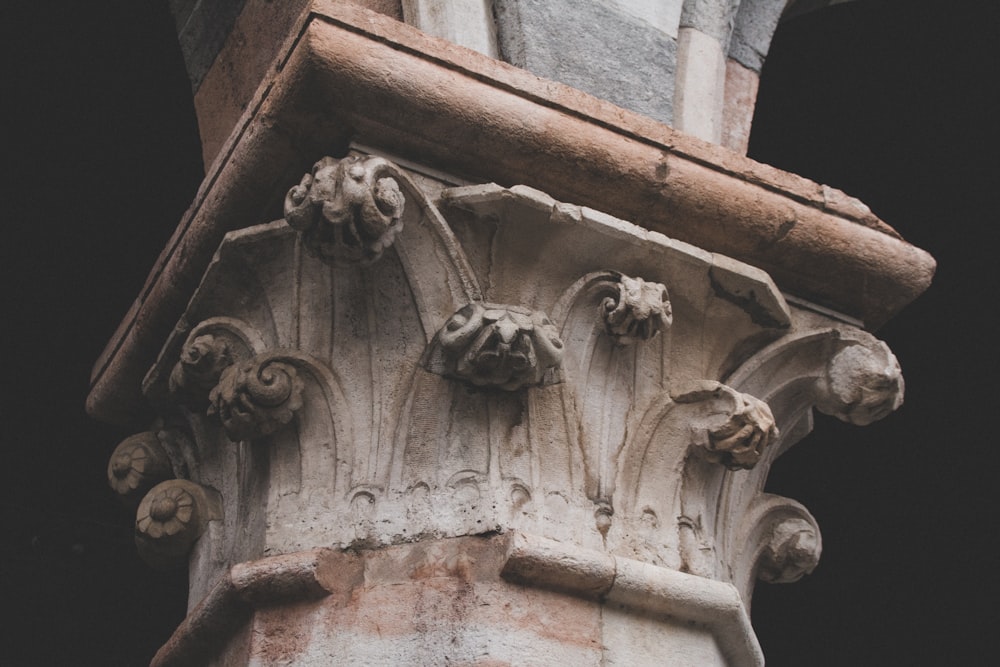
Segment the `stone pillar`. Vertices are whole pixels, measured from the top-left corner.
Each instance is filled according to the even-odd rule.
[[[822,552],[819,526],[800,503],[761,492],[772,462],[810,430],[813,408],[861,426],[888,414],[902,402],[903,380],[892,352],[868,332],[926,289],[934,262],[847,195],[752,161],[580,92],[434,38],[384,15],[345,3],[315,2],[299,17],[136,303],[96,366],[88,407],[94,416],[146,429],[120,444],[107,468],[112,487],[136,509],[136,546],[152,567],[189,566],[189,616],[157,655],[154,664],[502,664],[759,665],[764,663],[748,617],[754,581],[793,582],[814,568]]]

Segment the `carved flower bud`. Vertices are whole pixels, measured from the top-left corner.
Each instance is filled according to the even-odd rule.
[[[169,388],[172,395],[194,408],[204,408],[207,404],[210,391],[218,382],[224,370],[234,362],[234,354],[230,340],[221,335],[205,334],[191,337],[186,341],[182,349],[179,360],[172,370],[169,380]]]
[[[758,578],[769,583],[791,583],[812,572],[818,564],[821,553],[821,539],[818,532],[812,524],[802,518],[790,518],[775,525],[772,533],[762,552],[757,573]]]
[[[274,359],[266,355],[260,355],[247,361],[234,364],[224,371],[217,386],[211,391],[209,413],[218,415],[230,438],[234,440],[251,440],[271,434],[290,421],[302,404],[303,383],[292,365]]]
[[[752,469],[759,460],[763,451],[777,435],[777,429],[773,415],[766,403],[746,394],[737,394],[737,407],[731,412],[728,420],[721,426],[709,431],[709,443],[705,453],[709,460],[721,463],[730,469]]]
[[[124,500],[135,503],[151,488],[158,483],[174,476],[169,458],[156,432],[148,431],[130,436],[122,441],[115,449],[109,461],[107,471],[109,483],[116,493]]]
[[[287,223],[302,234],[305,246],[329,263],[369,263],[378,259],[402,228],[402,216],[405,199],[395,178],[396,168],[383,159],[374,157],[349,157],[338,161],[326,156],[315,164],[311,175],[305,174],[299,184],[291,188],[285,198],[284,211]]]
[[[548,376],[560,366],[563,353],[563,344],[555,327],[544,313],[508,306],[497,306],[473,303],[466,306],[451,317],[439,333],[436,340],[438,363],[432,360],[428,365],[430,370],[468,381],[475,385],[514,390],[527,386],[543,384]]]
[[[820,411],[856,425],[867,425],[888,415],[903,403],[904,383],[898,361],[885,343],[873,339],[867,344],[853,344],[839,351],[830,361],[827,367],[825,377],[818,382],[816,406]]]
[[[175,479],[158,484],[144,497],[138,508],[136,518],[136,542],[140,554],[147,563],[156,568],[165,569],[183,564],[193,545],[202,534],[208,521],[220,517],[221,509],[215,493],[187,480]]]
[[[618,297],[608,297],[603,300],[601,308],[607,333],[616,338],[619,344],[629,345],[639,340],[649,340],[659,331],[667,330],[672,323],[672,310],[666,287],[659,283],[647,282],[640,278],[632,278],[623,275],[618,282]]]
[[[714,381],[701,381],[692,389],[673,397],[678,404],[691,404],[699,408],[703,415],[691,417],[690,424],[694,436],[693,442],[706,460],[724,465],[732,470],[753,468],[760,459],[764,450],[779,434],[771,409],[765,402]]]

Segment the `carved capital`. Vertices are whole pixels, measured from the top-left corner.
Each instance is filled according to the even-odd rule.
[[[706,381],[696,388],[675,396],[674,401],[681,404],[690,403],[702,403],[707,409],[707,414],[694,420],[691,427],[694,433],[693,443],[707,460],[722,464],[731,470],[752,469],[760,459],[763,451],[778,436],[778,429],[770,409],[766,403],[752,396],[738,392],[723,384]]]
[[[117,446],[111,456],[108,464],[107,473],[110,486],[125,502],[136,502],[156,484],[174,476],[170,460],[157,432],[147,431],[129,436]]]
[[[838,352],[830,359],[824,375],[817,383],[817,409],[852,424],[863,426],[885,417],[902,404],[904,393],[904,382],[898,361],[885,343],[869,336],[849,345]]]
[[[802,518],[790,517],[774,525],[761,553],[757,574],[758,578],[769,583],[792,583],[812,572],[818,564],[821,554],[821,538],[814,524]]]
[[[228,367],[224,370],[217,386],[211,390],[208,413],[217,415],[230,438],[234,440],[250,440],[269,435],[291,421],[295,413],[302,405],[303,383],[294,367],[267,353]]]
[[[184,563],[193,545],[204,531],[208,521],[221,518],[221,503],[215,492],[188,480],[176,479],[163,482],[153,487],[140,503],[136,516],[136,543],[141,557],[151,566],[160,569],[166,569],[178,566]]]
[[[299,185],[292,187],[285,197],[284,214],[289,225],[301,233],[305,246],[327,262],[353,264],[374,262],[390,246],[401,229],[404,198],[395,175],[397,169],[384,159],[375,157],[348,157],[339,161],[326,157],[315,163],[311,173],[303,176]]]
[[[640,340],[650,340],[657,332],[667,330],[672,325],[672,309],[666,287],[659,283],[645,281],[641,278],[632,278],[621,274],[618,283],[618,295],[604,298],[600,307],[607,333],[615,338],[619,344],[628,345]]]
[[[436,336],[426,367],[433,372],[463,380],[478,386],[496,387],[507,390],[552,383],[563,358],[563,344],[556,328],[544,313],[511,306],[471,303],[452,315]]]

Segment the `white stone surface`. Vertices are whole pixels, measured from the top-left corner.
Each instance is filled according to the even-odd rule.
[[[694,28],[684,27],[679,30],[677,68],[675,77],[674,108],[674,127],[712,143],[720,143],[722,136],[722,115],[725,92],[726,60],[724,51],[718,39]]]
[[[406,22],[432,35],[446,39],[494,58],[498,57],[496,34],[491,0],[402,0],[403,17]]]

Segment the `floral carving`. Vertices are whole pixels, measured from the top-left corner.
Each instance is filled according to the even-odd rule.
[[[202,408],[208,403],[208,397],[212,388],[217,384],[224,370],[234,363],[235,357],[232,340],[224,335],[203,334],[190,336],[183,346],[179,360],[172,370],[169,380],[169,387],[171,394],[193,407]]]
[[[719,463],[732,470],[751,469],[758,463],[764,450],[779,434],[772,412],[766,403],[752,396],[738,392],[727,386],[713,382],[707,382],[700,388],[677,396],[673,399],[678,403],[702,403],[710,411],[706,419],[693,421],[693,428],[696,435],[693,442],[708,461]]]
[[[899,407],[903,403],[904,383],[898,360],[883,342],[872,339],[865,344],[857,343],[845,347],[832,357],[818,386],[817,408],[822,412],[833,415],[848,423],[863,426],[883,418]]]
[[[303,383],[294,367],[269,355],[259,355],[251,359],[234,364],[224,370],[218,384],[211,392],[208,414],[217,414],[231,439],[236,440],[250,440],[269,435],[291,421],[296,411],[301,407]]]
[[[109,483],[116,493],[124,499],[135,501],[156,484],[172,477],[173,471],[169,458],[156,432],[148,431],[129,436],[115,448],[109,461],[107,470]]]
[[[821,553],[821,539],[817,530],[812,524],[801,518],[789,518],[775,525],[769,539],[764,545],[761,555],[757,575],[761,580],[771,583],[791,583],[812,572],[818,564]]]
[[[208,521],[219,517],[218,500],[212,492],[188,480],[176,479],[157,484],[142,500],[136,514],[136,540],[140,555],[152,566],[160,568],[174,567],[183,563],[193,545],[201,535]]]
[[[323,259],[331,263],[368,263],[377,260],[385,249],[390,246],[401,229],[404,197],[394,176],[399,172],[385,159],[373,157],[348,157],[339,161],[326,157],[314,164],[312,172],[303,176],[300,183],[289,190],[284,201],[284,216],[290,226],[301,233],[305,245]]]
[[[618,282],[618,295],[614,297],[606,297],[601,304],[601,310],[607,333],[615,337],[620,344],[629,345],[639,340],[649,340],[659,331],[667,330],[672,325],[672,311],[667,290],[664,285],[622,275]]]
[[[554,375],[562,361],[563,345],[556,328],[544,313],[515,307],[476,303],[471,303],[455,313],[438,333],[428,366],[429,370],[467,381],[475,385],[511,390],[554,382]]]

